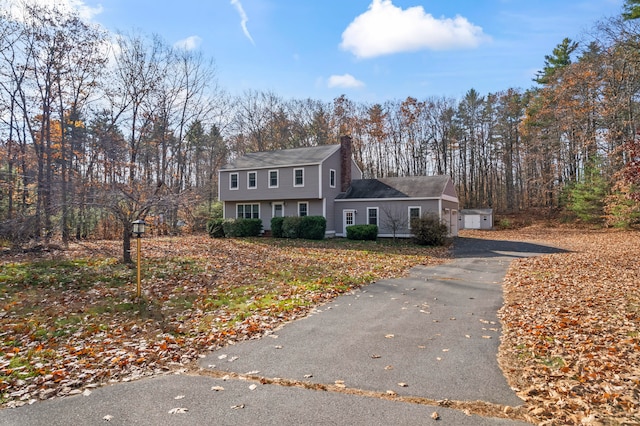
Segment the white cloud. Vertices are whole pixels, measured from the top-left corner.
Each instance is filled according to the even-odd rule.
[[[392,0],[373,0],[367,11],[355,18],[342,34],[341,48],[351,52],[359,58],[368,58],[395,53],[420,50],[425,49],[440,50],[477,47],[480,43],[488,38],[483,32],[482,28],[471,23],[465,18],[458,15],[454,18],[444,18],[437,19],[425,11],[422,6],[411,7],[405,10],[393,5]]]
[[[255,44],[253,39],[249,31],[248,30],[247,23],[249,19],[248,20],[247,14],[246,14],[242,5],[239,0],[231,0],[231,4],[235,6],[241,19],[241,26],[246,37],[250,40],[252,44]]]
[[[339,87],[340,88],[357,88],[364,87],[365,84],[361,81],[357,80],[356,78],[349,74],[345,74],[343,75],[333,75],[329,78],[328,83],[328,87],[331,88]]]
[[[94,8],[87,5],[81,0],[66,0],[64,1],[60,1],[56,4],[62,4],[66,3],[70,8],[77,10],[81,18],[85,20],[90,20],[98,14],[102,13],[103,9],[101,4]],[[38,0],[45,3],[51,3],[44,0]]]
[[[178,41],[174,43],[174,47],[182,49],[189,51],[196,49],[199,47],[202,41],[201,37],[197,36],[190,36],[186,38]]]
[[[22,3],[33,4],[39,5],[45,7],[50,7],[55,6],[64,11],[68,11],[75,10],[84,21],[90,21],[98,14],[102,13],[103,9],[102,5],[98,5],[97,7],[91,7],[85,4],[83,0],[57,0],[53,5],[51,0],[1,0],[0,4],[5,10],[9,10],[12,16],[18,19],[22,19]]]

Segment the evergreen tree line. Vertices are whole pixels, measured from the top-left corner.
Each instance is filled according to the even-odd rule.
[[[199,228],[215,209],[218,169],[229,160],[248,152],[338,143],[339,135],[347,133],[353,136],[355,160],[367,177],[448,174],[455,180],[462,207],[492,207],[497,214],[539,210],[549,213],[570,212],[582,220],[632,224],[638,216],[639,149],[636,135],[638,100],[640,92],[640,26],[633,15],[636,1],[627,1],[623,15],[595,24],[588,39],[579,43],[566,38],[550,53],[529,89],[513,88],[484,95],[471,88],[461,100],[436,95],[420,99],[415,97],[372,104],[351,101],[345,94],[330,102],[308,99],[284,99],[273,92],[249,90],[233,97],[217,84],[215,64],[198,52],[169,46],[158,37],[135,33],[110,34],[81,20],[77,14],[46,6],[25,5],[18,16],[14,11],[0,12],[0,238],[19,245],[26,240],[60,238],[66,243],[73,238],[122,236],[125,261],[128,257],[130,221],[145,217],[155,232],[174,232],[184,223]]]

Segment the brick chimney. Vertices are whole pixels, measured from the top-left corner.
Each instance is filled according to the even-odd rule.
[[[352,146],[352,138],[348,135],[344,135],[340,137],[340,143],[341,147],[340,151],[341,163],[341,192],[346,192],[351,184]]]

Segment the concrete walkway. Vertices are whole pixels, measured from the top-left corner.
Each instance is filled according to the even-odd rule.
[[[433,422],[431,416],[437,411],[441,425],[516,425],[525,423],[498,418],[496,414],[511,410],[522,402],[508,386],[496,360],[500,338],[500,325],[495,314],[502,305],[501,283],[512,259],[553,252],[558,250],[530,244],[458,238],[454,246],[455,261],[441,266],[413,268],[409,277],[381,281],[320,307],[308,317],[288,324],[266,337],[233,345],[206,356],[200,363],[202,370],[193,374],[172,375],[103,387],[86,396],[81,395],[36,403],[30,406],[0,411],[0,425],[94,425],[102,422],[121,425],[287,424],[413,425]]]

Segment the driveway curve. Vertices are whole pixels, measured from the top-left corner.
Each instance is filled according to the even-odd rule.
[[[109,425],[191,425],[260,423],[266,425],[292,424],[411,425],[428,423],[437,410],[441,425],[517,425],[526,423],[490,416],[464,407],[485,406],[507,412],[516,409],[522,402],[508,385],[497,363],[501,327],[496,315],[502,304],[502,282],[510,262],[516,258],[558,252],[553,248],[525,243],[466,238],[457,238],[453,246],[454,261],[438,266],[413,268],[407,277],[380,281],[340,297],[318,308],[308,317],[285,325],[268,336],[223,348],[201,359],[200,370],[192,374],[169,375],[99,388],[83,395],[50,400],[14,409],[0,410],[0,425],[92,425],[109,421]]]

